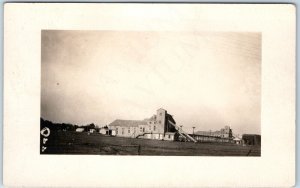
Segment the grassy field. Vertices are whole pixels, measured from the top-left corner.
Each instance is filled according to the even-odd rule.
[[[171,155],[180,156],[260,156],[260,146],[243,146],[227,143],[203,143],[181,142],[164,141],[156,140],[139,139],[103,136],[98,133],[94,133],[89,135],[85,132],[81,133],[75,132],[51,132],[51,135],[48,137],[48,141],[43,145],[48,148],[40,154],[87,154],[110,155],[162,155],[173,156]]]

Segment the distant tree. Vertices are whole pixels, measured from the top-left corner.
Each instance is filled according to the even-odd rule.
[[[97,132],[100,130],[100,126],[98,125],[97,126],[96,124],[95,129]]]
[[[76,130],[79,126],[78,125],[74,125],[73,128],[72,132],[73,131],[77,131]]]
[[[79,125],[68,123],[54,123],[50,121],[46,120],[45,120],[42,118],[40,118],[40,128],[43,129],[44,127],[48,127],[51,131],[64,131],[62,130],[69,131],[76,131],[77,128],[84,128],[84,132],[85,131],[87,132],[91,130],[89,129],[94,129],[98,131],[100,130],[99,126],[98,126],[93,123],[92,123],[85,125]]]
[[[96,127],[94,123],[92,123],[88,126],[90,126],[90,129],[95,129],[95,127]]]

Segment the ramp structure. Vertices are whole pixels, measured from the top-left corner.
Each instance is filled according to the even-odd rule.
[[[190,141],[192,141],[196,143],[198,141],[196,140],[187,133],[186,132],[182,130],[182,128],[175,124],[170,121],[168,122],[175,127],[179,134],[185,138]]]

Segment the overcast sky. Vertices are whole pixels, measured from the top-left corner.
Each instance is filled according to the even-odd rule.
[[[152,116],[160,106],[174,116],[175,121],[189,131],[194,125],[196,130],[218,130],[229,124],[234,133],[260,133],[261,64],[261,33],[212,33],[190,32],[134,32],[88,31],[42,31],[41,117],[54,122],[61,122],[79,124],[94,123],[101,126],[109,123],[116,119],[128,119],[139,120]]]

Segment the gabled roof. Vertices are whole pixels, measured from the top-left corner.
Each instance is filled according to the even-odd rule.
[[[109,124],[109,126],[116,126],[131,127],[138,127],[138,125],[147,125],[147,121],[137,120],[122,120],[118,119]]]

